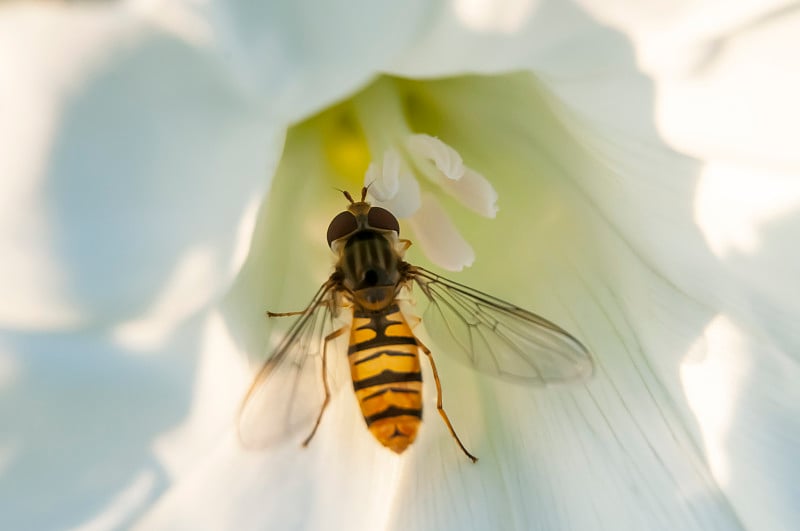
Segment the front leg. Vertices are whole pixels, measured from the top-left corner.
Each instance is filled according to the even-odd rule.
[[[267,318],[292,316],[301,315],[305,314],[309,310],[302,310],[304,311],[282,312],[275,312],[267,311],[266,314]]]
[[[328,305],[335,316],[335,308],[345,308],[350,306],[351,301],[346,293],[342,293],[335,291],[332,295],[335,300],[317,300],[305,309],[300,311],[278,312],[266,311],[265,314],[268,318],[279,317],[297,316],[311,313],[320,306]]]

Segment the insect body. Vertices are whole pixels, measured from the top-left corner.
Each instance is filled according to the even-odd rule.
[[[354,389],[367,425],[372,434],[385,446],[400,454],[414,440],[422,417],[422,381],[417,342],[397,304],[392,304],[383,311],[375,312],[360,310],[354,312],[348,355]]]
[[[276,442],[304,427],[311,431],[302,444],[307,445],[318,428],[336,382],[329,378],[329,349],[350,329],[348,357],[353,386],[368,428],[380,443],[399,454],[415,440],[422,417],[422,383],[419,352],[423,352],[431,365],[437,392],[437,409],[460,448],[472,461],[478,460],[462,445],[442,405],[442,390],[432,352],[415,337],[398,303],[402,291],[417,286],[429,304],[422,318],[430,335],[450,354],[481,371],[505,380],[534,386],[583,379],[593,374],[592,356],[578,340],[553,323],[523,309],[405,262],[402,257],[411,242],[399,239],[399,221],[388,211],[365,202],[366,187],[359,202],[344,192],[351,205],[333,219],[328,229],[327,240],[338,259],[334,271],[304,311],[269,316],[300,315],[256,377],[244,400],[239,421],[240,438],[249,446],[262,446]]]

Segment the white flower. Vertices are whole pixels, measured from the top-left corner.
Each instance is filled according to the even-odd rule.
[[[115,5],[18,4],[0,7],[1,146],[0,267],[0,387],[2,410],[0,527],[194,529],[302,528],[523,529],[790,529],[797,526],[796,489],[800,409],[797,321],[798,139],[797,14],[790,9],[700,3],[678,9],[639,4],[531,2],[365,3],[344,6],[131,2]],[[231,433],[232,417],[250,376],[244,357],[265,354],[263,310],[300,310],[330,269],[323,230],[345,203],[334,188],[354,189],[374,179],[374,198],[403,207],[415,241],[408,258],[423,263],[455,256],[452,269],[469,263],[466,247],[433,255],[430,211],[474,251],[474,264],[454,278],[542,313],[577,334],[597,356],[598,375],[587,387],[534,391],[494,382],[437,354],[447,409],[466,445],[482,459],[469,464],[429,407],[419,441],[399,458],[377,445],[365,430],[350,393],[337,394],[312,445],[243,453]],[[358,94],[382,72],[391,74],[399,96],[378,99],[381,107],[396,104],[405,120],[386,128],[389,139],[359,111]]]

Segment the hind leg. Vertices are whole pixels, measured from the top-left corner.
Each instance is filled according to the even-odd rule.
[[[301,445],[305,447],[308,445],[315,434],[320,424],[324,412],[330,401],[330,391],[327,378],[327,350],[329,342],[338,337],[347,331],[347,327],[342,327],[326,336],[324,340],[322,363],[322,379],[325,393],[325,397],[317,419],[311,432]]]
[[[456,433],[443,407],[442,392],[441,384],[439,378],[437,369],[430,350],[417,339],[417,343],[429,360],[432,370],[437,391],[437,409],[453,437],[465,455],[475,463],[478,459],[467,450]]]

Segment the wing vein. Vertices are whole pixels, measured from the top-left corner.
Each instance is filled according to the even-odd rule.
[[[532,385],[560,383],[584,379],[593,373],[594,365],[591,355],[579,340],[554,323],[540,316],[497,298],[453,281],[420,267],[407,265],[406,281],[414,281],[429,303],[422,315],[422,321],[433,341],[447,354],[483,372],[513,382]]]

